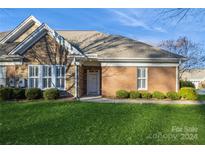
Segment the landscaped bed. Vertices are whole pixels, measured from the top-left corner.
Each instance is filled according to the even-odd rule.
[[[39,101],[21,102],[16,103],[6,102],[0,104],[0,144],[205,144],[205,105],[177,105],[133,104],[114,104],[92,103],[60,101]]]

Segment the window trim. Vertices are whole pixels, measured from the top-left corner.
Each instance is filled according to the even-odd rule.
[[[42,67],[41,71],[42,69],[42,81],[41,85],[42,83],[42,88],[43,90],[46,89],[52,88],[53,86],[52,87],[53,83],[52,78],[53,72],[53,68],[52,67],[54,66],[50,65],[43,65],[39,66]],[[43,71],[44,71],[44,67],[50,67],[51,69],[51,76],[44,76],[44,72]],[[43,84],[43,80],[46,79],[47,79],[47,86],[48,86],[48,79],[51,79],[51,87],[47,87],[44,88]]]
[[[66,66],[64,65],[55,65],[55,87],[59,89],[65,90],[66,88]],[[64,71],[64,75],[57,76],[56,70],[58,69],[56,68],[60,66],[61,68],[63,66]],[[57,86],[57,82],[56,84],[57,80],[58,79],[64,79],[64,88],[59,87],[61,88],[58,88]]]
[[[39,66],[37,65],[28,65],[28,87],[31,88],[38,88],[39,86],[39,81],[40,83],[39,77],[40,73]],[[30,76],[30,67],[37,67],[38,69],[38,75],[36,76]],[[32,87],[30,86],[30,82],[29,79],[36,79],[38,80],[38,87],[34,87],[36,86]],[[34,85],[36,85],[36,81],[34,80]]]
[[[137,90],[148,90],[148,68],[146,67],[137,67]],[[145,79],[145,88],[138,88],[138,80],[143,80],[141,79]],[[145,69],[145,77],[138,77],[138,69]]]
[[[28,65],[28,88],[33,88],[31,87],[30,86],[29,79],[32,78],[29,73],[30,73],[29,67],[31,66],[31,67],[35,66],[33,67],[38,67],[38,87],[36,88],[39,88],[43,90],[44,90],[52,88],[56,88],[60,90],[66,90],[66,65],[49,65],[45,64],[47,65],[31,64],[33,65]],[[43,88],[43,80],[45,77],[43,75],[43,66],[51,66],[51,87],[49,88]],[[57,66],[63,66],[64,68],[64,76],[59,77],[62,78],[64,79],[64,88],[57,88],[56,83],[57,76],[56,71]],[[46,77],[47,79],[47,76]]]

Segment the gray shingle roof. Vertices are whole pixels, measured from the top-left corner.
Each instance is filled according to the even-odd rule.
[[[142,42],[125,37],[124,36],[114,35],[105,34],[100,32],[94,31],[71,31],[67,30],[69,31],[56,31],[82,52],[86,54],[97,54],[98,58],[184,58],[184,57],[167,51],[147,44]],[[10,51],[18,44],[9,44],[11,43],[4,45],[0,45],[0,56]],[[9,32],[3,32],[1,33],[0,34],[0,41],[5,35]]]
[[[147,44],[142,42],[127,38],[127,37],[116,35],[110,35],[102,33],[95,31],[57,31],[57,32],[70,42],[74,42],[74,44],[78,46],[80,50],[87,54],[97,54],[99,58],[184,58],[184,57],[167,51]]]

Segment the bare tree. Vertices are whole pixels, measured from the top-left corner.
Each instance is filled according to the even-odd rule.
[[[205,67],[205,53],[204,49],[203,49],[201,44],[197,43],[194,42],[190,40],[186,37],[180,37],[176,40],[168,40],[162,41],[159,43],[159,47],[163,48],[172,52],[183,56],[187,58],[187,62],[186,60],[185,62],[180,64],[179,69],[180,79],[182,76],[182,75],[184,72],[193,68]]]
[[[33,60],[39,63],[40,64],[60,65],[65,65],[66,67],[66,80],[70,81],[66,88],[67,91],[71,90],[74,86],[74,73],[72,70],[72,69],[71,65],[74,58],[67,49],[63,45],[59,45],[53,38],[48,35],[47,35],[44,37],[37,43],[31,48],[31,51],[26,57],[28,61],[33,61]],[[53,82],[52,84],[55,86],[55,85]]]
[[[159,19],[163,19],[163,20],[165,19],[175,21],[177,23],[178,23],[186,19],[186,18],[193,17],[193,20],[198,20],[196,19],[204,20],[205,18],[205,9],[201,9],[187,8],[175,8],[171,9],[162,9],[159,11],[157,20]]]

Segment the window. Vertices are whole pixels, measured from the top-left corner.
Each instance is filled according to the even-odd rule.
[[[65,66],[56,66],[56,87],[62,89],[66,88],[65,87]]]
[[[47,65],[43,66],[43,72],[42,70],[43,76],[43,81],[42,79],[43,83],[43,89],[50,88],[52,87],[51,82],[52,84],[52,74],[51,76],[52,72],[52,68],[51,65]]]
[[[39,73],[39,67],[37,66],[29,66],[29,87],[32,88],[38,88],[39,84],[39,75],[38,77]]]
[[[137,68],[137,89],[140,90],[147,90],[147,68]]]
[[[65,89],[65,66],[63,65],[30,65],[29,68],[28,82],[29,81],[28,87],[31,88],[39,88],[43,89],[52,88]]]
[[[0,87],[5,87],[6,85],[6,67],[4,66],[0,66]]]

